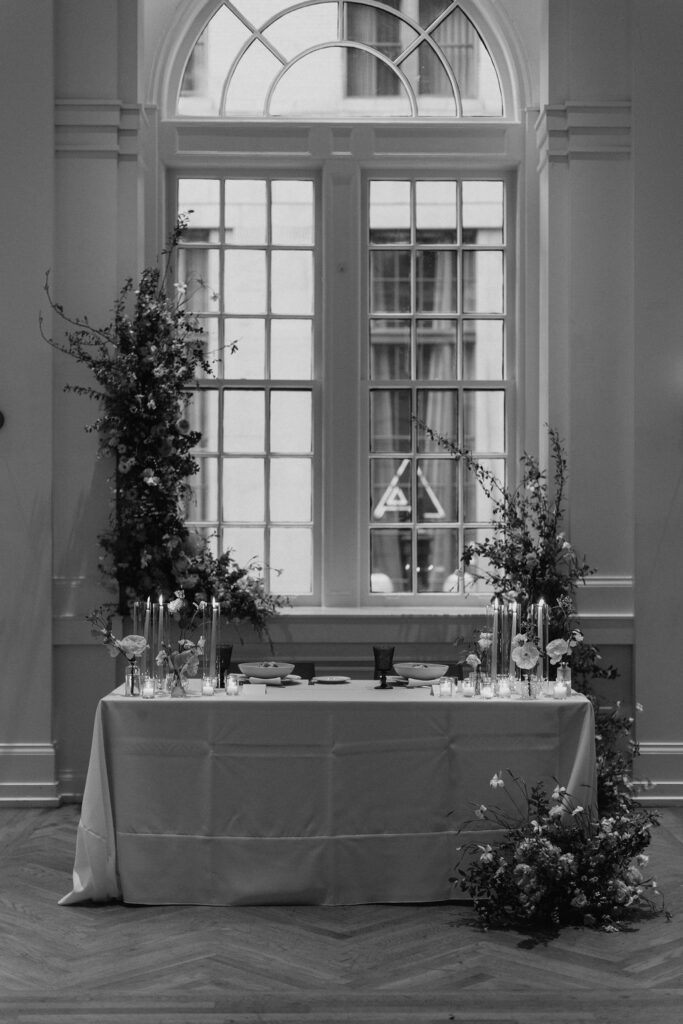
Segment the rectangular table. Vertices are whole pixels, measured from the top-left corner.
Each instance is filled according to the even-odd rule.
[[[457,848],[473,836],[457,832],[479,804],[501,804],[501,790],[488,785],[494,773],[509,768],[532,784],[541,779],[558,780],[586,807],[595,801],[595,753],[593,708],[586,698],[576,695],[566,700],[434,698],[428,688],[378,691],[372,681],[354,681],[345,685],[271,687],[260,698],[246,685],[241,695],[144,700],[114,692],[99,702],[78,833],[72,891],[59,902],[119,899],[132,904],[190,904],[223,905],[286,904],[346,905],[379,902],[422,902],[446,900],[458,894],[449,880],[458,857]],[[478,841],[491,841],[492,833],[477,833]]]

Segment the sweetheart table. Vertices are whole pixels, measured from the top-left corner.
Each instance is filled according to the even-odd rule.
[[[480,804],[500,804],[502,790],[489,787],[493,774],[509,768],[532,784],[541,779],[560,781],[586,807],[595,802],[595,751],[593,709],[587,698],[575,694],[566,700],[468,699],[462,696],[434,697],[428,688],[377,690],[373,681],[355,680],[347,684],[257,688],[244,686],[241,694],[146,700],[113,692],[98,703],[76,847],[72,889],[59,903],[117,900],[132,904],[193,904],[216,905],[295,904],[344,905],[384,902],[426,902],[452,899],[458,892],[449,879],[458,858],[458,847],[473,838],[473,831],[457,832]],[[490,842],[496,833],[476,831],[477,842]]]

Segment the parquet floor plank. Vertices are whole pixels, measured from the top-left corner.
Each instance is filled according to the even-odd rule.
[[[0,809],[0,1024],[266,1024],[606,1024],[683,1023],[683,809],[666,809],[652,840],[651,863],[674,917],[668,924],[663,917],[643,920],[624,933],[604,934],[573,927],[544,942],[516,932],[481,932],[468,904],[350,907],[128,907],[119,905],[58,907],[57,899],[69,889],[79,808],[69,805],[58,809]]]

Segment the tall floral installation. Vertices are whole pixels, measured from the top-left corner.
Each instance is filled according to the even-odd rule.
[[[572,686],[591,700],[596,722],[597,816],[592,816],[558,783],[551,801],[542,782],[532,785],[511,776],[507,787],[502,773],[493,775],[491,785],[509,798],[509,813],[482,805],[475,814],[489,826],[505,830],[500,846],[468,847],[456,878],[464,892],[470,893],[483,925],[555,926],[578,922],[611,930],[634,913],[653,910],[661,901],[654,882],[642,876],[651,829],[658,824],[658,815],[637,802],[636,793],[648,783],[633,781],[632,770],[639,748],[633,737],[633,719],[620,704],[596,693],[595,682],[615,680],[617,669],[602,665],[599,649],[586,639],[575,607],[577,590],[595,570],[575,551],[562,526],[568,469],[564,447],[557,431],[549,427],[551,482],[535,457],[523,454],[519,483],[513,488],[507,487],[469,451],[421,424],[430,438],[465,464],[490,502],[492,527],[490,535],[466,546],[462,554],[463,573],[483,583],[502,622],[513,616],[508,638],[511,661],[523,670],[531,670],[541,658],[557,677],[570,670]]]
[[[196,375],[210,373],[201,323],[188,310],[186,284],[171,283],[177,249],[189,218],[180,216],[156,265],[143,269],[138,284],[127,278],[114,305],[112,321],[98,329],[85,318],[71,318],[52,296],[47,274],[44,287],[51,310],[65,325],[65,340],[57,341],[47,334],[41,317],[41,332],[46,342],[90,369],[96,383],[89,385],[66,384],[65,390],[93,399],[100,406],[97,418],[84,429],[99,434],[98,457],[112,464],[109,527],[98,537],[101,548],[100,568],[108,584],[116,588],[116,600],[103,610],[126,616],[141,602],[164,602],[180,632],[195,628],[207,603],[218,607],[220,616],[231,623],[247,622],[262,636],[267,634],[268,622],[285,601],[266,592],[259,564],[239,565],[229,551],[217,556],[212,552],[208,538],[187,527],[184,514],[192,493],[190,478],[200,469],[192,452],[202,435],[191,427],[187,414]],[[96,632],[111,646],[111,622],[103,628],[101,608],[90,617]]]

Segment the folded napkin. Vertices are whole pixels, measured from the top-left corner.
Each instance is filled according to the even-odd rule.
[[[417,679],[409,678],[408,683],[409,687],[425,687],[429,688],[432,684],[428,681]]]
[[[248,691],[244,690],[243,694],[249,697],[265,697],[267,693],[267,686],[263,679],[255,678],[250,678],[249,682],[251,684]]]
[[[281,677],[276,677],[265,679],[261,677],[250,677],[249,680],[250,684],[255,685],[261,685],[265,686],[270,685],[281,685],[282,681]]]

